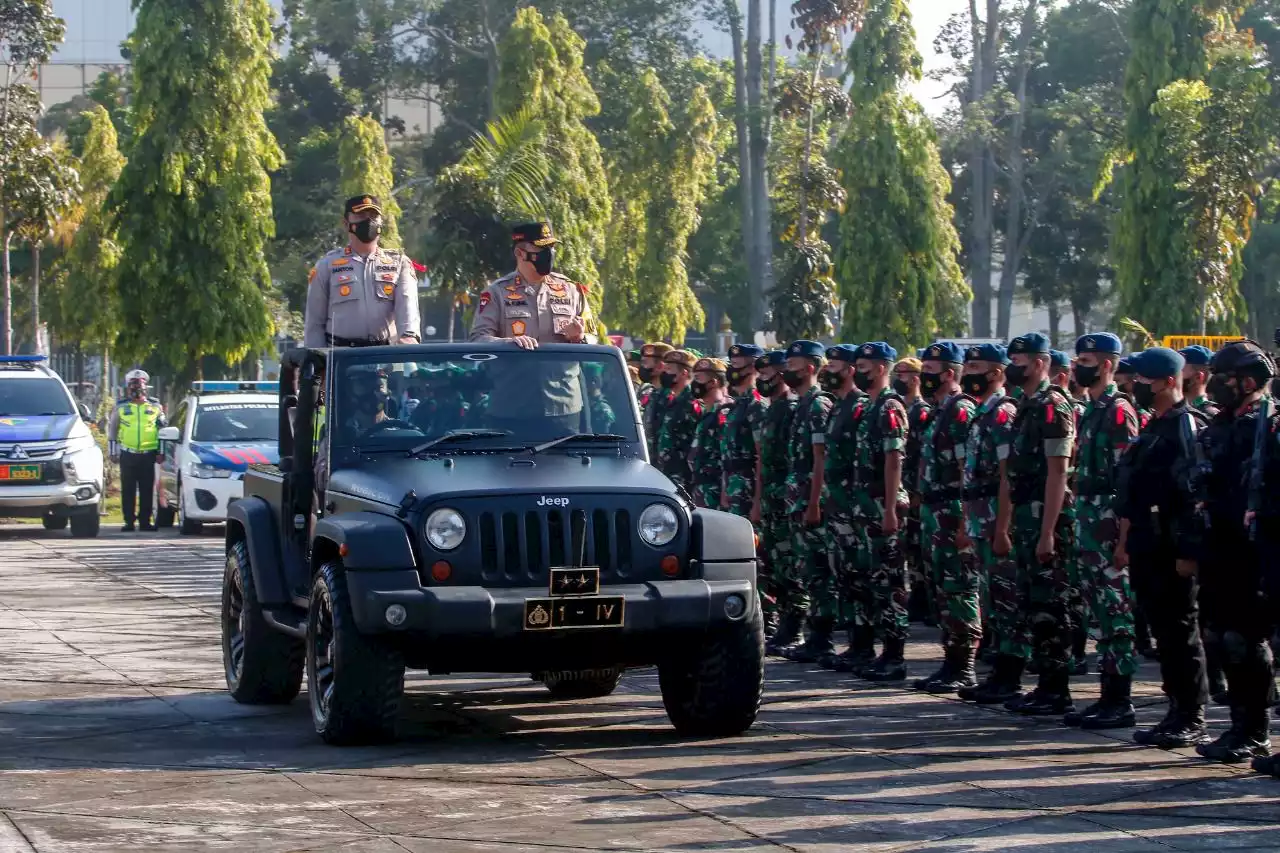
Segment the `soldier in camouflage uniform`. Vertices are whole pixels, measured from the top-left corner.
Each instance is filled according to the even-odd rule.
[[[692,472],[689,462],[688,453],[702,411],[700,402],[694,397],[689,387],[692,377],[692,369],[697,359],[686,350],[672,350],[663,357],[663,370],[661,381],[663,387],[675,395],[669,404],[663,417],[657,443],[656,466],[674,482],[687,490],[691,487]]]
[[[765,603],[769,606],[771,598],[777,625],[766,647],[767,654],[775,655],[796,641],[800,634],[808,604],[804,583],[795,569],[790,520],[787,512],[786,485],[789,468],[787,441],[796,401],[781,375],[786,363],[786,354],[782,351],[772,351],[760,357],[756,363],[757,372],[756,389],[770,404],[761,430],[760,453],[761,483],[761,548],[764,552],[767,577]]]
[[[675,394],[661,386],[662,360],[673,348],[667,343],[659,342],[645,345],[641,348],[641,364],[639,368],[640,387],[637,393],[637,398],[641,410],[650,459],[656,462],[657,456],[657,444],[661,429],[662,421]]]
[[[919,478],[923,547],[928,547],[931,578],[943,631],[944,660],[940,668],[930,677],[918,680],[913,686],[931,693],[950,693],[976,685],[975,654],[981,635],[980,591],[979,574],[972,560],[962,560],[956,540],[963,524],[962,500],[963,474],[968,435],[976,408],[973,399],[960,392],[959,381],[963,368],[963,354],[959,346],[943,341],[927,347],[921,375],[921,389],[935,406],[922,442]]]
[[[728,381],[726,365],[720,359],[702,358],[695,362],[690,390],[701,406],[701,413],[688,455],[692,476],[691,492],[697,505],[706,508],[719,509],[723,498],[723,468],[721,444],[729,408],[732,404],[726,393]]]
[[[1087,656],[1088,633],[1091,608],[1088,603],[1088,595],[1083,588],[1084,584],[1079,554],[1075,546],[1074,535],[1070,551],[1063,554],[1064,562],[1067,566],[1071,596],[1072,630],[1070,672],[1076,675],[1084,675],[1088,673]],[[1079,430],[1080,421],[1086,409],[1084,402],[1071,390],[1074,384],[1071,357],[1063,350],[1051,349],[1050,354],[1050,383],[1061,390],[1072,405],[1077,434]],[[1075,501],[1069,501],[1063,510],[1073,531],[1075,527]],[[1068,487],[1074,496],[1075,471],[1073,458],[1068,467]]]
[[[902,398],[892,390],[890,369],[898,354],[885,342],[870,342],[859,346],[854,381],[857,388],[869,396],[854,410],[856,461],[853,491],[858,498],[855,508],[859,537],[856,579],[869,590],[858,595],[872,599],[872,619],[883,642],[881,655],[859,674],[873,681],[900,682],[907,678],[904,650],[909,631],[907,613],[907,581],[900,537],[909,502],[902,486],[902,464],[907,438],[906,410]]]
[[[798,397],[788,436],[788,456],[790,468],[787,480],[787,508],[792,525],[792,541],[796,567],[805,580],[809,601],[808,617],[809,637],[803,644],[784,651],[784,657],[801,662],[815,662],[833,651],[832,636],[838,614],[834,578],[828,560],[821,502],[824,478],[826,430],[834,400],[817,386],[817,375],[825,364],[825,347],[815,341],[799,340],[788,345],[784,380]]]
[[[840,608],[839,619],[848,632],[849,648],[840,655],[830,655],[818,662],[825,667],[844,672],[857,672],[874,661],[875,632],[871,620],[872,603],[867,593],[867,584],[858,584],[856,569],[858,538],[858,527],[853,515],[856,498],[853,492],[854,470],[856,463],[856,424],[854,413],[866,396],[854,386],[853,377],[858,348],[848,345],[838,345],[827,350],[828,365],[824,374],[824,389],[837,398],[827,425],[823,501],[828,539],[829,562],[834,571]]]
[[[1131,679],[1138,666],[1134,649],[1133,600],[1127,567],[1116,567],[1114,554],[1119,535],[1119,523],[1114,510],[1117,463],[1138,435],[1138,417],[1132,405],[1118,393],[1113,377],[1122,350],[1119,338],[1105,332],[1084,336],[1077,341],[1076,382],[1087,391],[1089,402],[1079,425],[1076,446],[1076,527],[1077,555],[1082,590],[1099,627],[1098,647],[1101,670],[1101,700],[1078,713],[1066,714],[1064,723],[1090,729],[1128,728],[1134,725],[1134,708],[1131,701]]]
[[[1017,559],[1022,600],[1022,616],[1028,623],[1039,671],[1039,683],[1031,693],[1005,703],[1008,709],[1027,715],[1060,715],[1073,710],[1069,686],[1069,665],[1071,633],[1071,597],[1068,568],[1064,561],[1074,533],[1063,511],[1070,497],[1067,487],[1068,468],[1074,448],[1075,430],[1074,408],[1064,392],[1048,382],[1050,355],[1047,337],[1037,332],[1015,338],[1008,349],[1012,362],[1006,376],[1027,393],[1019,409],[1003,475],[994,545],[998,557],[1013,552]]]
[[[908,414],[908,437],[903,466],[903,483],[910,501],[910,508],[905,520],[902,539],[909,580],[909,619],[931,625],[937,624],[936,597],[931,585],[931,574],[928,569],[928,549],[922,546],[921,533],[921,514],[918,485],[921,440],[932,412],[931,402],[919,392],[922,364],[920,358],[908,357],[899,360],[894,366],[892,388],[903,398]]]
[[[587,401],[590,418],[591,431],[597,433],[612,433],[617,419],[603,392],[603,365],[596,363],[586,363],[583,370],[587,393]]]
[[[724,486],[720,508],[750,520],[759,533],[762,517],[761,508],[760,446],[768,402],[755,387],[757,372],[755,361],[765,353],[760,347],[748,344],[734,344],[729,350],[728,382],[733,404],[721,435],[721,456],[723,463]]]
[[[1021,693],[1020,677],[1030,652],[1025,623],[1020,618],[1017,562],[1011,553],[997,558],[993,548],[1002,468],[1012,439],[1018,405],[1016,396],[1005,391],[1005,373],[1009,360],[1005,347],[994,344],[982,344],[968,348],[961,388],[978,403],[966,450],[964,478],[965,528],[957,543],[963,559],[971,561],[986,578],[984,606],[989,612],[985,623],[996,637],[991,646],[996,652],[992,670],[980,685],[958,690],[959,698],[981,704],[1000,704]]]

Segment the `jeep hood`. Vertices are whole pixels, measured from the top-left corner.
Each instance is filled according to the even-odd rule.
[[[399,453],[366,458],[356,466],[342,468],[332,474],[328,486],[329,490],[397,506],[409,490],[414,490],[421,499],[443,496],[473,497],[496,493],[546,494],[552,496],[576,493],[639,493],[676,495],[675,487],[665,475],[642,460],[600,455],[590,455],[590,464],[584,464],[581,456],[550,453],[536,455],[503,453],[478,455],[458,455],[429,460],[409,460]]]

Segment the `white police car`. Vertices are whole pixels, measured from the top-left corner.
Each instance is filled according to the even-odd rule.
[[[87,423],[93,418],[86,405],[77,404],[60,377],[45,362],[44,356],[8,356],[0,356],[0,518],[40,518],[46,529],[61,530],[69,526],[74,537],[93,537],[99,533],[99,510],[104,488],[104,457]]]
[[[167,427],[159,432],[163,453],[158,479],[157,526],[172,526],[177,520],[182,534],[197,534],[204,523],[225,523],[229,503],[243,495],[243,474],[251,464],[274,464],[278,462],[278,382],[205,381],[192,383],[192,391],[177,408]]]

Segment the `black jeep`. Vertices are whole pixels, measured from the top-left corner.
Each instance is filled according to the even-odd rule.
[[[242,703],[285,703],[297,696],[305,670],[314,726],[325,741],[342,744],[393,738],[407,666],[442,674],[465,672],[530,673],[558,698],[605,696],[614,690],[625,668],[657,665],[665,709],[679,733],[725,737],[746,731],[756,718],[763,685],[763,629],[756,589],[756,548],[751,524],[730,514],[694,508],[684,493],[648,463],[636,402],[621,353],[613,347],[551,344],[532,352],[499,342],[291,351],[281,363],[279,466],[255,465],[245,475],[244,496],[229,508],[222,607],[223,656],[229,692]]]

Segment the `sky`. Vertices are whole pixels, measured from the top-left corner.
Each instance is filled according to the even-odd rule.
[[[944,59],[935,55],[932,42],[949,17],[968,8],[968,0],[910,0],[910,7],[916,28],[918,48],[924,60],[926,73],[945,64]],[[915,94],[929,114],[936,114],[945,109],[945,102],[939,99],[946,87],[926,80],[915,89]]]

